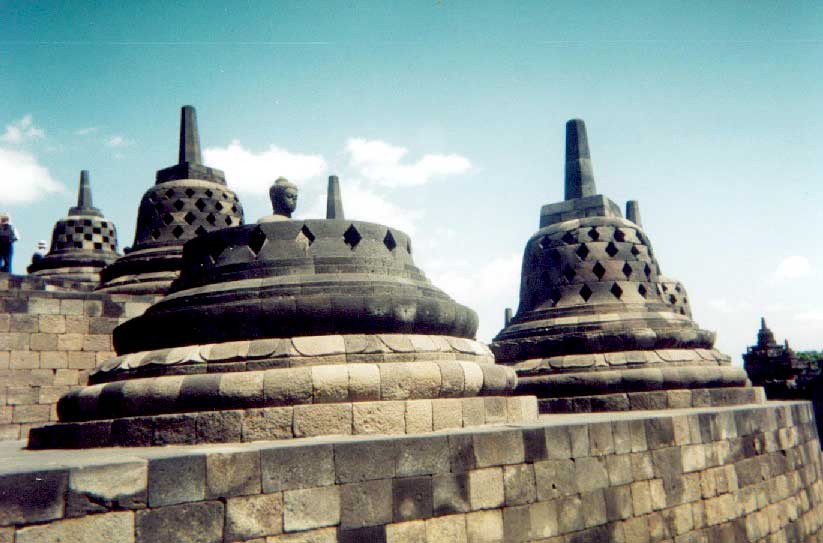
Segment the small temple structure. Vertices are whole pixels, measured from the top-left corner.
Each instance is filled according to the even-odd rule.
[[[116,327],[113,338],[118,356],[98,366],[91,374],[89,386],[69,392],[57,404],[61,423],[31,430],[30,446],[34,448],[77,448],[116,445],[140,446],[221,441],[248,441],[337,434],[411,434],[497,423],[535,421],[538,412],[535,397],[507,397],[517,385],[514,369],[496,364],[488,347],[474,340],[478,322],[474,311],[455,302],[431,283],[413,261],[409,236],[392,227],[344,218],[338,179],[330,177],[326,219],[291,220],[297,199],[296,186],[281,177],[270,190],[274,214],[252,225],[228,227],[202,234],[184,245],[180,277],[172,284],[169,294],[147,309],[145,313]]]
[[[184,106],[181,111],[179,151],[179,164],[157,171],[156,184],[145,193],[139,206],[134,245],[125,250],[125,255],[103,270],[99,290],[110,293],[163,295],[180,272],[184,243],[196,236],[224,228],[243,224],[243,209],[237,197],[227,186],[224,173],[220,170],[203,165],[195,109],[191,106]]]
[[[529,239],[524,253],[519,309],[490,344],[498,363],[515,368],[519,377],[518,391],[539,396],[541,412],[617,410],[685,406],[701,403],[750,402],[757,393],[750,386],[743,369],[730,366],[730,357],[713,349],[716,334],[699,328],[693,320],[685,289],[678,281],[664,277],[640,220],[639,203],[630,200],[624,220],[619,206],[596,190],[585,125],[582,120],[570,120],[566,127],[565,201],[542,207],[539,230]]]
[[[29,274],[44,278],[83,283],[96,286],[100,279],[100,271],[118,258],[116,229],[114,223],[105,217],[101,211],[93,206],[89,170],[82,170],[80,176],[77,205],[69,209],[68,216],[58,221],[53,228],[50,249],[46,255],[34,261],[27,269]]]
[[[820,374],[820,370],[817,365],[799,359],[795,352],[791,349],[787,339],[783,344],[777,343],[773,332],[767,325],[764,317],[762,317],[756,345],[748,347],[746,353],[743,354],[744,368],[755,386],[763,386],[769,399],[788,398],[810,398],[813,384]]]

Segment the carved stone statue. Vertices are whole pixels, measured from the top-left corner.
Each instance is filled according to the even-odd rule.
[[[298,196],[298,187],[283,177],[279,177],[270,188],[269,194],[272,204],[273,214],[259,219],[257,223],[262,223],[273,222],[291,219],[292,214],[296,208]]]

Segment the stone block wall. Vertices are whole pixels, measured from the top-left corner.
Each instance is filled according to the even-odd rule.
[[[377,543],[541,541],[548,543],[620,542],[647,543],[820,541],[823,512],[820,447],[809,402],[780,402],[766,405],[600,414],[543,416],[538,423],[501,425],[478,429],[452,430],[426,436],[335,437],[213,446],[182,446],[84,451],[16,451],[0,448],[0,507],[0,540],[18,543],[57,541],[152,543],[160,541],[215,543],[373,542]]]
[[[154,298],[145,296],[106,295],[83,290],[84,286],[70,283],[57,283],[30,276],[1,276],[0,281],[0,440],[25,439],[29,428],[56,420],[56,403],[60,396],[71,389],[86,384],[89,372],[99,363],[114,356],[111,337],[112,329],[125,320],[143,313]]]

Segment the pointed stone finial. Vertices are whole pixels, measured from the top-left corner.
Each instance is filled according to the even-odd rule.
[[[327,206],[327,210],[326,219],[345,219],[341,194],[339,180],[338,176],[333,175],[328,177]]]
[[[565,200],[580,198],[596,195],[596,188],[593,173],[585,123],[579,119],[574,119],[566,122],[566,151],[565,174]]]
[[[71,207],[69,211],[69,215],[79,215],[102,216],[102,213],[97,209],[93,207],[91,190],[90,185],[90,175],[88,170],[82,170],[81,172],[78,190],[77,204],[76,207]]]
[[[512,319],[512,308],[508,307],[506,309],[505,307],[504,318],[504,326],[509,326],[510,323]]]
[[[634,223],[638,226],[642,228],[642,223],[640,211],[639,201],[635,200],[630,200],[626,202],[626,219]]]
[[[762,330],[766,330],[767,328],[766,324],[765,319],[764,317],[761,317],[761,325],[760,329]]]
[[[196,112],[194,106],[186,105],[181,108],[180,138],[179,149],[179,163],[202,163],[199,135],[197,124]]]

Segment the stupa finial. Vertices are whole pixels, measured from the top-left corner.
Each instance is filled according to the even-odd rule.
[[[638,226],[642,228],[642,223],[640,210],[639,201],[635,200],[630,200],[626,202],[626,219],[632,222]]]
[[[196,114],[196,110],[193,106],[188,105],[181,107],[180,139],[179,146],[179,163],[194,163],[201,164],[202,160]]]
[[[572,119],[566,123],[566,150],[565,173],[565,201],[595,195],[597,192],[592,167],[586,129],[584,121],[579,119]]]
[[[332,174],[328,179],[327,204],[327,208],[326,219],[343,219],[345,218],[343,209],[342,198],[338,176]]]
[[[90,183],[90,175],[88,170],[82,170],[81,173],[78,189],[77,206],[69,208],[69,215],[75,216],[78,215],[102,216],[102,213],[97,209],[93,207]]]

